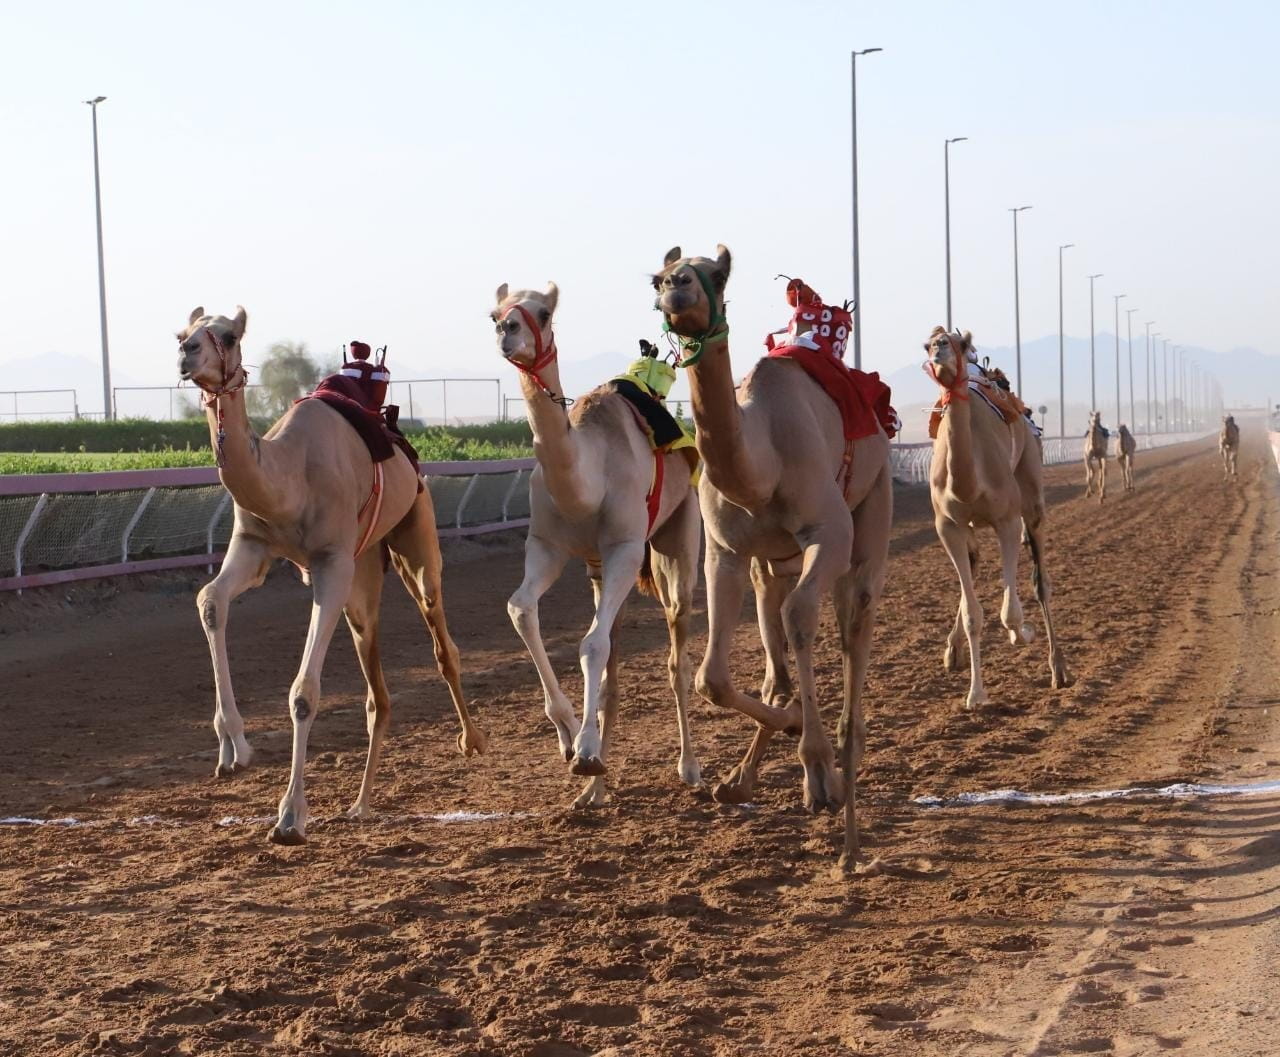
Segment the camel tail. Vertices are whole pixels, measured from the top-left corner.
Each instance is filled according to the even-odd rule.
[[[657,585],[653,572],[652,563],[652,547],[646,540],[644,547],[644,554],[642,564],[637,577],[636,585],[641,593],[655,599],[659,597]]]

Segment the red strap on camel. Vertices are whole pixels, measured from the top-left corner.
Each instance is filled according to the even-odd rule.
[[[656,447],[653,451],[654,459],[654,469],[650,489],[646,497],[647,523],[645,539],[648,540],[652,535],[660,509],[665,472],[665,451]],[[625,401],[628,408],[632,413],[643,435],[648,438],[648,426],[638,409],[628,401]]]
[[[510,361],[523,373],[530,377],[546,396],[563,407],[569,403],[566,398],[554,392],[543,380],[538,372],[557,359],[558,352],[553,335],[549,344],[544,348],[541,330],[536,324],[532,316],[522,305],[516,304],[511,306],[502,317],[503,322],[509,318],[512,312],[519,312],[528,328],[534,337],[535,347],[535,358],[532,364],[527,366],[515,360]]]

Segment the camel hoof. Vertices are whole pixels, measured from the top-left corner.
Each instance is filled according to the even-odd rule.
[[[824,768],[813,768],[805,767],[804,794],[804,807],[810,813],[815,815],[825,811],[835,814],[842,810],[845,804],[845,780],[829,765]]]
[[[345,814],[346,819],[353,821],[366,820],[374,817],[374,812],[368,806],[357,803],[352,806]]]
[[[305,835],[293,827],[282,828],[278,823],[269,833],[268,838],[271,843],[283,846],[300,846],[306,843]]]
[[[1073,675],[1065,669],[1061,671],[1055,671],[1051,673],[1051,682],[1052,688],[1056,690],[1068,688],[1074,684],[1075,680]]]
[[[715,802],[730,805],[739,805],[751,802],[754,792],[755,778],[736,777],[732,775],[726,781],[718,783],[712,788],[712,797]]]
[[[607,771],[604,762],[598,757],[584,757],[575,755],[571,762],[570,771],[575,775],[592,777],[604,775]]]
[[[602,781],[593,781],[586,787],[572,803],[571,808],[576,811],[596,809],[606,806],[609,799],[607,791]]]
[[[215,766],[214,775],[215,779],[223,779],[233,777],[236,772],[236,768],[235,764],[227,765],[220,763]]]
[[[698,761],[695,759],[690,763],[681,762],[678,766],[678,771],[681,781],[686,785],[693,788],[699,788],[702,784],[701,768]]]
[[[488,745],[487,735],[479,728],[471,727],[460,732],[457,739],[457,744],[460,752],[468,758],[474,755],[482,755],[486,752]]]
[[[967,696],[965,702],[965,709],[971,711],[979,707],[989,704],[989,697],[984,693],[976,696],[972,695]]]

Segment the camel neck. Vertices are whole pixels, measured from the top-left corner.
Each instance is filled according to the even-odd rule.
[[[691,401],[696,427],[696,443],[710,483],[731,502],[748,510],[756,509],[768,501],[752,468],[743,427],[743,412],[738,402],[733,377],[727,337],[707,341],[697,365],[689,367]]]
[[[239,506],[263,517],[273,508],[275,490],[263,470],[261,449],[266,444],[255,434],[247,413],[245,389],[234,392],[224,394],[206,408],[212,447],[219,460],[220,479]]]
[[[971,397],[967,399],[955,397],[949,402],[939,435],[945,435],[947,444],[947,456],[946,465],[952,493],[962,502],[973,502],[977,497],[977,478],[974,461],[971,412],[972,404],[972,394],[966,391],[959,395]]]
[[[534,453],[541,467],[546,488],[557,508],[568,518],[575,519],[589,514],[594,506],[582,479],[577,432],[571,427],[566,407],[561,406],[544,392],[543,386],[559,395],[563,395],[558,362],[553,361],[540,369],[538,375],[542,385],[527,373],[521,371],[519,379],[533,436]]]

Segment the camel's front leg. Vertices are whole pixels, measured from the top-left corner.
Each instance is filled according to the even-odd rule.
[[[818,706],[816,682],[813,669],[813,650],[818,628],[820,601],[850,568],[853,528],[847,509],[841,502],[815,529],[796,533],[804,551],[804,564],[799,580],[783,605],[783,625],[795,656],[802,712],[802,728],[798,753],[804,770],[804,805],[811,813],[823,810],[837,811],[844,807],[846,798],[845,780],[837,771],[832,747],[823,726]]]
[[[215,777],[226,777],[250,764],[252,751],[245,738],[243,720],[237,708],[232,687],[226,643],[226,632],[230,603],[246,590],[262,584],[268,570],[271,556],[266,544],[237,534],[233,536],[219,574],[197,594],[197,607],[212,657],[215,685],[215,710],[213,723],[219,746]]]
[[[344,610],[367,687],[366,708],[366,722],[368,737],[368,754],[358,797],[347,813],[351,819],[369,816],[372,787],[386,733],[389,726],[391,705],[379,656],[378,639],[380,601],[385,577],[382,548],[375,546],[367,550],[357,561],[351,591]]]
[[[574,756],[570,766],[573,773],[588,776],[603,775],[605,771],[599,713],[603,682],[611,651],[612,629],[617,616],[633,586],[643,561],[644,545],[642,540],[628,540],[601,549],[601,580],[594,619],[580,646],[580,661],[584,679],[584,709],[581,726],[574,743]]]
[[[1001,615],[1001,621],[1007,632],[1010,643],[1014,645],[1027,644],[1035,640],[1035,628],[1026,622],[1018,592],[1017,577],[1020,545],[1022,534],[1022,522],[1020,517],[1012,517],[1000,523],[996,528],[1001,557],[1002,577],[1004,588]]]
[[[1086,456],[1085,464],[1086,474],[1086,488],[1085,497],[1087,498],[1092,495],[1094,484],[1094,469],[1091,457]]]
[[[786,657],[787,644],[782,618],[782,606],[787,596],[794,587],[797,577],[776,574],[765,559],[756,558],[751,561],[751,579],[756,598],[757,619],[765,654],[766,668],[761,690],[762,699],[768,704],[783,708],[794,697],[794,691]]]
[[[288,845],[304,844],[308,811],[304,787],[304,775],[308,737],[320,702],[321,685],[320,678],[326,653],[338,621],[351,590],[355,560],[346,552],[312,561],[310,571],[313,588],[313,607],[307,639],[299,672],[290,690],[290,708],[293,724],[293,741],[289,784],[279,805],[277,822],[268,835],[273,843]]]
[[[517,632],[524,642],[540,678],[544,693],[544,708],[556,731],[560,755],[567,762],[573,758],[573,743],[580,728],[574,710],[558,681],[548,656],[540,633],[539,600],[560,575],[568,559],[566,552],[532,534],[526,539],[524,580],[508,602],[508,614]]]
[[[688,714],[688,703],[692,682],[692,668],[688,648],[701,538],[701,519],[696,492],[691,489],[680,508],[653,539],[652,560],[655,579],[668,628],[670,647],[668,658],[669,681],[675,698],[680,751],[678,763],[678,775],[687,786],[698,787],[701,783],[701,768],[692,740]]]
[[[1107,479],[1107,459],[1104,457],[1099,460],[1099,497],[1100,503],[1104,502],[1106,497]]]
[[[619,630],[625,609],[625,602],[615,619],[610,636],[610,650],[601,687],[602,708],[600,726],[601,749],[600,762],[607,767],[618,716],[619,694],[618,672],[619,652],[618,648]],[[576,809],[582,809],[605,806],[609,800],[605,776],[601,773],[590,777],[572,806]],[[602,588],[600,579],[592,578],[593,595],[598,609]]]
[[[968,527],[957,524],[944,516],[938,515],[935,520],[935,526],[940,539],[957,572],[962,594],[961,600],[964,628],[967,637],[970,656],[971,684],[966,700],[966,707],[971,708],[987,702],[987,696],[982,682],[980,637],[983,625],[983,614],[974,586],[967,545]]]

